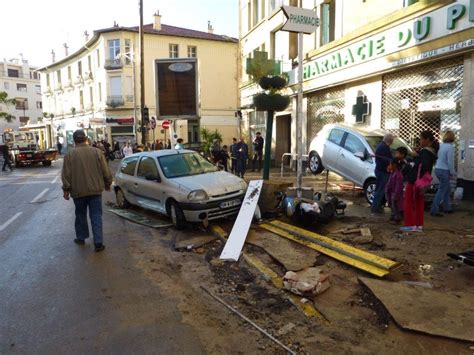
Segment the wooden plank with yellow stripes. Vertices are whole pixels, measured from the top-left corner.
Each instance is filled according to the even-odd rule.
[[[259,226],[280,236],[298,243],[306,246],[312,249],[320,252],[340,261],[352,266],[370,273],[379,277],[383,277],[390,273],[389,271],[353,258],[338,252],[315,243],[309,241],[269,224],[264,223]]]
[[[389,271],[398,266],[399,266],[399,263],[376,255],[335,240],[301,228],[279,221],[275,220],[268,223],[274,226],[301,237],[311,239],[316,243],[345,255],[358,259],[364,262]]]

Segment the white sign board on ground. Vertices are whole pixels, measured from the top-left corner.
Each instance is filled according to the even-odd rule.
[[[251,180],[249,184],[246,194],[230,235],[220,256],[220,259],[236,261],[238,260],[250,227],[263,185],[263,180]]]
[[[284,31],[301,33],[310,34],[316,30],[319,25],[319,19],[316,14],[313,10],[296,7],[286,6],[282,6],[282,9],[287,19],[286,23],[283,25],[282,30]]]

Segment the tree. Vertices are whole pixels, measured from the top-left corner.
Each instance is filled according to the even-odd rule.
[[[211,132],[210,130],[206,128],[202,128],[200,132],[201,133],[202,143],[202,148],[204,152],[205,155],[208,156],[210,151],[210,149],[213,143],[216,139],[220,142],[222,142],[223,138],[221,133],[216,129],[216,130]]]
[[[10,99],[9,100],[8,95],[6,92],[0,91],[0,104],[7,105],[5,106],[15,105],[16,103],[15,99]],[[7,112],[4,112],[0,111],[0,118],[6,120],[7,122],[11,122],[16,119],[15,116],[14,116]]]

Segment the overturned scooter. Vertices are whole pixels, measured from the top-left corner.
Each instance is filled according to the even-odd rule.
[[[324,194],[320,192],[314,193],[312,189],[303,189],[303,193],[301,198],[296,197],[296,191],[293,187],[284,192],[276,192],[275,194],[277,201],[277,207],[282,213],[295,221],[306,225],[310,225],[314,223],[327,223],[336,216],[343,215],[347,205],[345,202],[334,195],[330,194]]]

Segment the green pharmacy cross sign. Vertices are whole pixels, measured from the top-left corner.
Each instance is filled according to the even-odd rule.
[[[272,75],[280,75],[282,72],[281,65],[281,61],[271,60],[273,59],[268,59],[268,53],[263,51],[253,51],[254,58],[247,58],[246,65],[246,74],[250,75],[258,80],[262,77]]]
[[[356,104],[352,106],[352,115],[354,115],[356,119],[356,123],[363,123],[365,122],[365,118],[366,116],[371,114],[371,103],[367,101],[367,96],[365,95],[359,95],[356,100]]]

